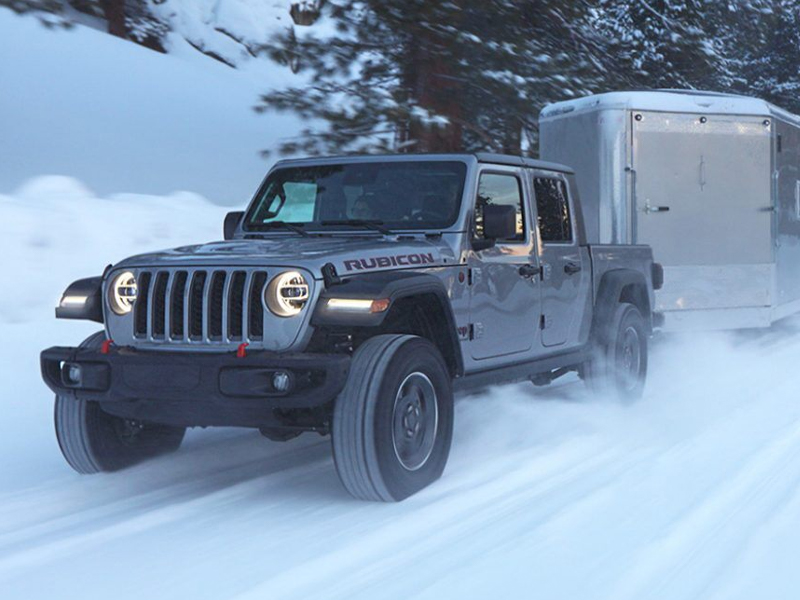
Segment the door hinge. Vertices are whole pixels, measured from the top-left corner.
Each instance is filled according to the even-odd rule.
[[[544,314],[543,313],[540,317],[540,330],[544,330],[546,327],[546,318]]]

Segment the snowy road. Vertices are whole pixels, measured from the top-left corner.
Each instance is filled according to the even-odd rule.
[[[96,198],[73,180],[49,178],[32,182],[14,196],[0,196],[0,262],[5,278],[0,286],[0,600],[96,600],[358,598],[524,598],[596,600],[722,599],[795,600],[800,582],[800,401],[800,319],[763,334],[723,334],[668,340],[656,346],[644,400],[630,407],[588,397],[577,382],[545,390],[528,385],[509,386],[458,400],[452,457],[441,481],[399,505],[375,505],[350,500],[336,478],[327,440],[310,434],[285,444],[269,442],[253,431],[192,430],[178,453],[121,473],[84,477],[72,473],[60,456],[52,426],[52,396],[38,378],[38,352],[47,346],[74,344],[97,329],[96,325],[53,320],[52,308],[66,283],[101,271],[105,264],[133,253],[218,237],[223,211],[191,196]]]
[[[309,435],[285,444],[271,443],[252,431],[192,430],[179,453],[121,473],[89,477],[74,476],[61,461],[51,429],[51,399],[36,373],[36,351],[47,344],[65,342],[90,330],[79,324],[44,322],[31,326],[4,326],[2,394],[0,510],[0,587],[3,599],[58,598],[373,598],[470,598],[509,597],[637,599],[796,598],[800,575],[795,563],[800,551],[800,404],[796,399],[800,380],[800,323],[790,323],[767,335],[711,336],[699,340],[670,340],[657,346],[645,400],[631,408],[588,398],[577,383],[543,391],[526,384],[500,388],[458,401],[455,443],[442,481],[399,505],[364,504],[349,499],[336,480],[327,439]]]

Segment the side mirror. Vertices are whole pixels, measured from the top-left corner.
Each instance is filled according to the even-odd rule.
[[[511,239],[516,236],[517,228],[516,220],[517,216],[515,207],[506,205],[494,205],[488,204],[483,207],[483,220],[484,240],[476,240],[477,246],[473,244],[476,250],[480,250],[488,248],[494,245],[495,241]]]
[[[244,211],[233,211],[235,212],[230,212],[225,216],[223,231],[225,240],[231,240],[238,226],[244,215]]]

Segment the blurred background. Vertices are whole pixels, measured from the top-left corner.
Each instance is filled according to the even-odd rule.
[[[71,175],[99,194],[130,191],[161,194],[187,188],[218,204],[243,205],[272,160],[286,154],[487,150],[536,155],[538,113],[545,104],[595,92],[647,88],[693,88],[758,96],[793,112],[800,112],[800,11],[797,0],[580,0],[484,1],[364,0],[0,0],[0,193],[12,191],[29,178],[43,174]]]

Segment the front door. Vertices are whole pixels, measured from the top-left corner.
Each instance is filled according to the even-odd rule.
[[[470,345],[472,358],[477,360],[524,353],[530,350],[536,340],[540,314],[540,302],[538,278],[534,275],[537,262],[530,225],[521,169],[494,166],[486,168],[480,173],[474,213],[474,237],[482,240],[482,207],[488,204],[513,205],[517,211],[517,232],[512,239],[500,240],[491,248],[471,253],[469,260],[469,271],[471,295],[470,313],[471,319]]]
[[[569,340],[571,331],[575,339],[582,310],[579,301],[582,284],[589,276],[586,258],[578,243],[573,215],[572,204],[565,178],[559,174],[536,171],[531,178],[537,211],[537,224],[541,242],[540,259],[542,270],[541,283],[542,305],[542,344],[547,347],[563,345]]]

